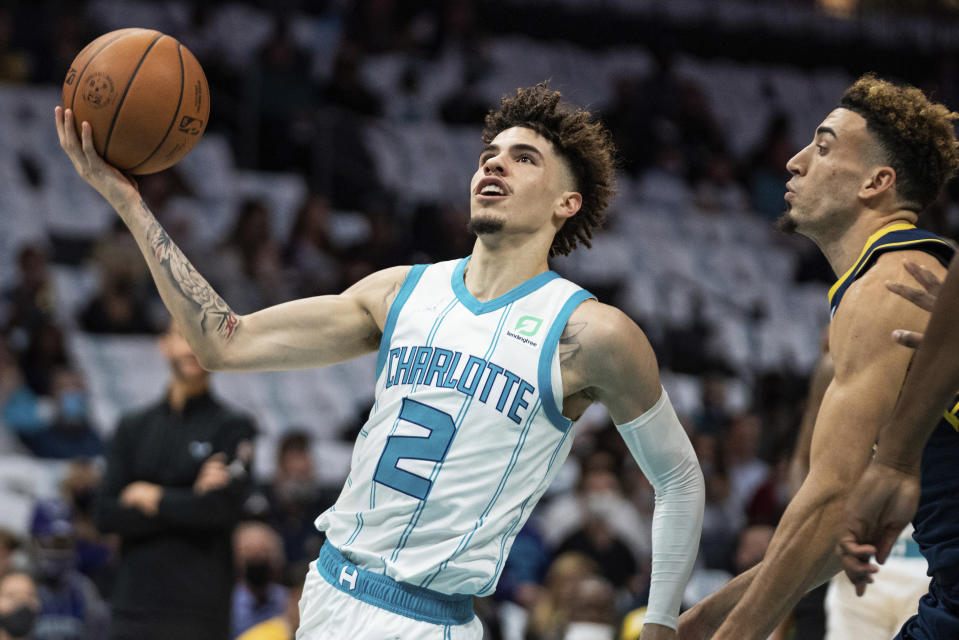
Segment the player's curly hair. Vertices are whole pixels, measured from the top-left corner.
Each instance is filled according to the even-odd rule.
[[[590,112],[561,101],[561,92],[551,90],[546,82],[527,88],[517,89],[514,96],[504,96],[498,110],[487,113],[482,141],[488,145],[501,131],[518,126],[531,129],[550,141],[560,155],[567,161],[573,175],[576,189],[582,196],[582,205],[577,214],[567,220],[557,233],[550,248],[550,256],[568,254],[581,243],[590,248],[593,229],[602,225],[606,218],[606,210],[614,191],[615,161],[615,148],[609,131],[600,123],[594,120]]]
[[[932,102],[917,87],[895,85],[868,72],[847,89],[840,100],[839,106],[857,113],[866,120],[868,130],[875,136],[884,155],[884,159],[896,172],[897,191],[909,208],[923,209],[936,199],[941,188],[959,169],[959,151],[953,123],[959,116],[942,104]]]

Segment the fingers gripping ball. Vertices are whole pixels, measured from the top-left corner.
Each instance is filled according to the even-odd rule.
[[[95,149],[106,161],[119,169],[135,174],[155,173],[174,165],[187,154],[202,136],[209,118],[210,100],[208,84],[201,66],[189,50],[175,39],[154,30],[130,28],[107,33],[87,45],[76,57],[67,73],[62,92],[62,106],[73,110],[78,136],[82,121],[91,123]]]

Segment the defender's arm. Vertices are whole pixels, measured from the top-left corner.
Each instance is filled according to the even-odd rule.
[[[825,394],[815,425],[811,449],[809,474],[783,516],[764,559],[752,575],[752,579],[714,639],[766,638],[805,592],[839,570],[834,550],[846,498],[867,465],[879,426],[892,410],[910,357],[909,351],[888,339],[894,328],[922,328],[927,314],[885,290],[884,280],[904,278],[905,272],[893,256],[885,256],[850,290],[831,326],[830,339],[835,365],[835,375]],[[927,264],[934,259],[924,254],[917,254]]]
[[[376,350],[391,300],[408,272],[408,267],[393,268],[369,276],[338,296],[324,296],[290,302],[244,316],[238,316],[197,271],[153,216],[130,181],[95,152],[90,124],[82,123],[82,143],[76,136],[71,113],[57,107],[55,117],[60,142],[81,177],[106,198],[130,229],[148,265],[163,300],[203,367],[212,370],[265,370],[315,367],[339,362]]]

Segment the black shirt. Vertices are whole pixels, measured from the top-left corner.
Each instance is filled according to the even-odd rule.
[[[228,630],[233,568],[231,550],[231,535],[249,490],[249,466],[254,427],[250,419],[221,405],[207,394],[188,399],[181,413],[174,411],[166,400],[122,418],[115,432],[107,460],[107,467],[97,502],[95,517],[100,530],[121,535],[121,554],[112,605],[115,613],[126,617],[188,619]],[[192,488],[202,464],[215,453],[225,452],[228,464],[236,459],[239,446],[246,470],[234,474],[229,486],[199,495]],[[153,517],[119,504],[118,497],[126,486],[138,479],[163,486],[163,496]]]

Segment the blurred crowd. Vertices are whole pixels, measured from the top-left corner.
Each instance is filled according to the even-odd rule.
[[[337,292],[375,270],[398,264],[444,260],[469,254],[472,240],[465,229],[467,203],[427,202],[402,210],[403,197],[379,182],[361,131],[370,123],[437,119],[448,124],[477,124],[490,106],[475,89],[484,72],[486,25],[473,2],[334,1],[314,3],[279,2],[271,35],[246,67],[234,65],[202,37],[218,4],[187,3],[196,51],[217,97],[211,127],[229,136],[238,165],[259,170],[301,172],[309,187],[286,237],[278,236],[269,202],[254,197],[239,203],[227,234],[209,243],[177,205],[192,193],[176,169],[139,179],[142,196],[182,249],[237,312],[244,313],[291,299]],[[59,640],[106,637],[121,556],[119,535],[100,532],[96,515],[112,426],[93,422],[84,374],[69,351],[69,333],[160,335],[168,320],[136,245],[119,221],[105,234],[72,247],[70,262],[93,267],[98,290],[65,325],[59,317],[50,266],[63,249],[55,243],[24,245],[17,254],[18,275],[0,295],[0,449],[61,464],[59,496],[35,502],[28,536],[8,530],[0,514],[0,638]],[[570,460],[516,540],[495,595],[476,603],[491,638],[559,640],[586,626],[621,629],[623,638],[637,637],[648,589],[653,493],[606,416],[589,413],[581,422]],[[790,467],[808,383],[806,373],[787,370],[753,371],[746,406],[733,408],[727,386],[736,369],[720,359],[702,357],[710,327],[695,319],[650,333],[662,365],[701,378],[699,408],[682,416],[706,477],[707,503],[699,561],[683,604],[690,606],[761,559],[790,494]],[[599,113],[612,130],[622,159],[622,172],[643,189],[682,190],[700,213],[747,212],[771,220],[781,212],[786,160],[796,151],[787,114],[772,118],[755,148],[736,156],[701,87],[675,70],[673,48],[662,43],[652,48],[655,65],[647,75],[623,75]],[[282,434],[273,475],[250,482],[232,533],[231,638],[292,637],[306,563],[316,558],[323,540],[312,521],[334,501],[340,487],[320,483],[308,424]],[[37,2],[0,6],[0,83],[59,83],[73,56],[100,28],[86,16],[87,3]],[[309,74],[310,58],[292,35],[283,12],[296,8],[310,11],[337,27],[328,75]],[[415,63],[454,47],[468,60],[460,85],[431,112],[420,95],[427,82]],[[404,51],[412,61],[394,92],[386,96],[365,83],[359,71],[363,58],[386,51]],[[959,195],[954,185],[925,215],[925,226],[944,235],[955,236]],[[833,277],[816,252],[796,249],[801,255],[795,279],[829,282]],[[357,233],[337,233],[333,214],[346,210],[359,213]],[[607,302],[618,304],[618,288],[591,287]]]

